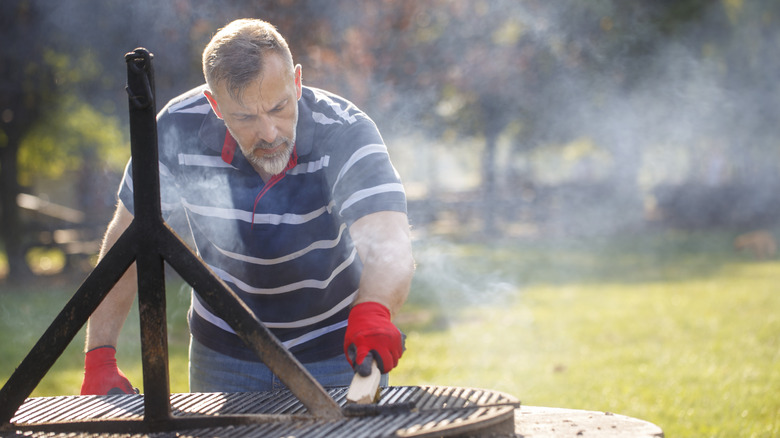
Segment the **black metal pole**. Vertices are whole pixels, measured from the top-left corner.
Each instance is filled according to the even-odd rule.
[[[145,421],[155,423],[166,421],[171,418],[164,268],[163,259],[159,251],[159,234],[165,229],[161,211],[156,116],[152,54],[145,49],[139,48],[125,56],[127,65],[129,109],[134,197],[134,222],[143,233],[138,242],[137,265],[139,312],[140,317],[144,391]]]

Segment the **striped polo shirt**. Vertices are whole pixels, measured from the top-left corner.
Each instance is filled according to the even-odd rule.
[[[343,354],[343,341],[350,306],[358,291],[362,265],[349,233],[349,226],[362,216],[381,211],[406,212],[406,197],[399,177],[392,165],[385,145],[373,121],[350,102],[326,91],[304,86],[298,105],[299,113],[294,157],[283,177],[270,186],[263,181],[238,148],[230,148],[235,141],[227,134],[225,125],[215,114],[203,94],[204,85],[171,100],[158,114],[161,202],[164,218],[178,209],[184,210],[187,228],[176,232],[189,235],[199,256],[221,279],[225,281],[294,355],[302,362],[318,361]],[[258,360],[220,317],[193,292],[188,318],[192,335],[207,347],[239,359]],[[119,192],[122,203],[133,213],[131,161],[127,167]]]

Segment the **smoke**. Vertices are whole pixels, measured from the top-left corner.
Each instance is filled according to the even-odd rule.
[[[752,227],[776,224],[780,219],[780,209],[767,203],[766,194],[778,186],[778,126],[772,118],[780,98],[773,76],[779,64],[775,47],[780,33],[771,23],[778,18],[757,4],[745,5],[735,12],[724,2],[705,3],[689,16],[677,17],[658,4],[633,8],[610,2],[587,4],[521,2],[515,5],[497,2],[493,15],[467,23],[463,34],[476,38],[494,35],[493,42],[500,47],[499,29],[517,28],[514,50],[490,49],[498,57],[486,60],[511,72],[511,80],[503,82],[502,92],[520,105],[518,110],[507,104],[501,117],[507,117],[496,174],[506,202],[516,202],[518,211],[547,211],[541,220],[567,235],[612,234],[641,227],[654,207],[662,210],[672,225],[693,226],[721,223],[728,226]],[[474,168],[444,169],[444,164],[460,161],[444,156],[420,173],[403,176],[412,183],[450,178],[454,183],[444,183],[444,190],[473,179],[471,190],[479,191],[485,175],[474,178]],[[473,138],[471,148],[459,148],[446,136],[432,141],[433,147],[449,155],[479,160],[484,146],[483,132],[476,123],[475,129],[458,133]],[[728,190],[752,209],[739,221],[727,218],[726,204],[737,201],[730,198],[720,209],[692,211],[683,204],[709,203]],[[468,125],[468,111],[454,111],[470,105],[451,97],[442,108],[462,119],[457,119],[461,126]],[[522,204],[516,195],[524,183],[535,187],[536,202]],[[500,82],[503,76],[473,68],[476,80]],[[442,53],[451,50],[446,44],[465,46],[456,34],[439,43]],[[443,72],[469,70],[455,58],[453,65],[439,67]],[[682,217],[701,215],[694,223]],[[405,162],[396,165],[404,175]],[[470,87],[466,92],[480,92],[480,88]]]
[[[441,311],[437,318],[441,322],[448,324],[458,315],[456,311],[479,306],[492,306],[504,304],[513,298],[518,292],[512,272],[506,272],[507,266],[490,264],[495,260],[483,258],[479,248],[456,244],[443,239],[431,238],[417,244],[413,250],[417,266],[413,282],[414,293],[410,300],[417,305],[422,305],[430,309]]]
[[[601,2],[602,10],[565,2],[496,2],[494,12],[519,31],[516,40],[526,48],[509,57],[488,60],[511,71],[513,79],[504,83],[504,92],[520,102],[520,111],[507,107],[513,119],[502,132],[498,148],[497,175],[502,207],[512,212],[501,218],[502,238],[512,237],[511,229],[522,228],[519,243],[559,238],[600,237],[587,241],[587,250],[596,253],[626,234],[649,230],[658,221],[674,227],[726,226],[737,232],[758,227],[776,227],[780,220],[780,206],[776,200],[780,146],[776,115],[780,100],[776,79],[780,58],[775,48],[780,38],[780,26],[769,24],[780,17],[759,11],[760,5],[743,5],[740,15],[731,18],[723,2],[708,2],[699,13],[668,28],[657,24],[662,18],[641,7],[632,16],[615,3]],[[464,247],[430,236],[454,230],[441,224],[455,217],[461,221],[459,239],[492,243],[491,236],[469,227],[484,179],[477,164],[486,145],[481,130],[449,132],[443,129],[425,140],[407,135],[401,141],[391,136],[405,127],[425,128],[424,117],[395,124],[388,143],[405,182],[419,194],[410,207],[418,238],[414,253],[418,263],[412,300],[430,304],[447,313],[479,304],[495,305],[517,296],[527,279],[474,264]],[[468,37],[479,39],[502,27],[486,19],[466,22],[462,33],[444,38],[431,50],[456,54]],[[427,111],[440,110],[440,123],[447,124],[447,116],[468,117],[469,100],[456,94]],[[443,74],[462,75],[469,70],[456,58],[433,54],[430,59]],[[425,105],[430,89],[403,94],[410,113]],[[447,215],[435,212],[450,199],[443,196],[456,191],[461,196],[448,205]],[[575,281],[583,272],[559,272],[559,276]],[[420,11],[427,21],[436,21],[432,11]],[[482,75],[479,80],[499,80],[498,76]],[[547,270],[561,269],[553,259]]]

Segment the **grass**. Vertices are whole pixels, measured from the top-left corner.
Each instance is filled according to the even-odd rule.
[[[61,285],[51,288],[36,288],[20,292],[0,293],[0,335],[2,339],[0,346],[0,382],[4,384],[80,285],[66,286]],[[173,280],[167,287],[167,306],[170,382],[172,392],[188,392],[188,344],[189,338],[186,316],[189,305],[189,289],[179,281]],[[78,394],[83,376],[83,354],[85,337],[83,328],[33,392],[32,396],[44,396]],[[120,367],[135,386],[143,389],[141,360],[140,327],[136,302],[131,311],[120,337],[117,358]]]
[[[513,394],[527,405],[562,407],[620,413],[653,422],[673,437],[780,437],[780,260],[758,261],[732,252],[728,233],[655,233],[618,241],[503,242],[491,244],[457,243],[430,240],[416,243],[418,271],[410,299],[397,322],[407,334],[407,352],[390,378],[393,385],[430,384],[490,388]],[[45,290],[0,295],[0,383],[7,378],[70,295],[61,291]],[[171,387],[174,392],[186,392],[186,310],[189,296],[184,288],[174,284],[168,292],[171,359]],[[77,394],[81,378],[83,335],[79,336],[32,395]],[[137,316],[132,314],[121,339],[120,365],[135,385],[141,386]]]

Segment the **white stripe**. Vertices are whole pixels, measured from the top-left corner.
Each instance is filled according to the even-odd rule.
[[[305,248],[281,257],[272,259],[265,259],[249,256],[242,254],[231,252],[215,246],[218,251],[229,258],[240,261],[258,265],[273,265],[289,261],[300,257],[314,250],[331,249],[337,246],[341,239],[344,231],[346,228],[346,224],[341,224],[337,238],[330,240],[322,240],[314,242]]]
[[[328,117],[321,113],[315,112],[312,113],[312,118],[314,121],[316,123],[324,125],[337,124],[342,124],[342,122],[332,119],[328,118]]]
[[[126,166],[125,171],[126,178],[125,179],[126,185],[132,193],[133,189],[133,184],[131,166],[132,168],[132,160],[129,160]],[[169,178],[174,178],[174,176],[166,165],[160,161],[158,161],[158,165],[159,173],[160,177]]]
[[[127,187],[131,194],[134,193],[133,186],[132,172],[130,172],[130,166],[129,162],[125,172],[125,186]],[[166,212],[174,210],[180,206],[180,202],[165,202],[162,198],[162,192],[161,195],[161,203],[160,201],[161,210]],[[172,177],[169,170],[160,162],[160,177]]]
[[[355,163],[369,155],[377,153],[381,153],[388,154],[385,144],[370,144],[360,148],[352,154],[347,162],[342,167],[335,181],[332,189],[332,193],[335,193],[335,189],[344,175],[348,172]]]
[[[289,349],[297,345],[304,343],[331,332],[338,330],[347,326],[347,321],[343,321],[338,323],[310,332],[298,338],[293,339],[282,343],[285,347]]]
[[[208,103],[204,105],[200,105],[188,108],[177,110],[174,112],[181,113],[207,114],[211,111],[211,107]]]
[[[254,219],[254,224],[269,224],[273,225],[286,224],[299,225],[315,219],[326,213],[330,213],[334,204],[332,203],[305,214],[285,214],[281,215],[273,214],[255,214]],[[252,212],[244,210],[209,206],[201,206],[190,203],[182,199],[182,204],[190,211],[201,216],[208,217],[231,220],[238,220],[250,223],[252,220]]]
[[[324,98],[324,99],[330,107],[334,110],[337,115],[350,124],[355,123],[356,119],[355,116],[349,114],[348,110],[341,107],[338,103],[327,97]]]
[[[194,95],[189,98],[177,103],[170,106],[168,112],[171,113],[177,112],[186,113],[191,113],[204,114],[208,113],[211,109],[210,105],[208,102],[189,108],[185,108],[203,97],[202,92]]]
[[[333,270],[329,278],[324,280],[308,279],[274,288],[259,288],[249,285],[235,277],[229,273],[212,265],[208,265],[220,278],[227,282],[232,283],[242,291],[250,294],[259,295],[278,295],[306,288],[319,289],[326,289],[335,277],[347,268],[354,262],[357,252],[354,248],[348,258]]]
[[[131,168],[131,161],[128,161],[125,171],[125,184],[131,193],[133,193],[133,182]],[[168,200],[167,199],[163,200],[162,197],[164,191],[161,195],[161,203],[160,203],[162,211],[170,211],[178,207],[180,204],[178,201],[174,202],[163,202]],[[162,162],[158,162],[159,164],[159,172],[161,178],[174,178],[167,166],[165,166]]]
[[[237,220],[241,220],[249,223],[251,219],[251,213],[244,210],[195,205],[190,203],[184,198],[182,201],[183,206],[192,213],[202,216],[222,219]]]
[[[234,168],[231,164],[227,163],[219,156],[198,155],[192,154],[186,154],[180,153],[178,155],[179,165],[192,166],[214,167],[221,168]]]
[[[125,170],[125,184],[130,191],[132,194],[133,192],[133,184],[132,173],[130,170],[131,162],[129,161],[127,166]]]
[[[161,201],[161,210],[164,211],[170,211],[176,209],[181,204],[177,203],[166,203]]]
[[[348,208],[360,201],[375,195],[392,192],[398,192],[405,193],[404,190],[403,185],[399,183],[389,183],[376,186],[371,188],[358,191],[352,194],[343,204],[339,214],[341,214]]]
[[[254,224],[263,224],[278,225],[284,223],[284,224],[299,225],[315,219],[326,213],[330,213],[334,204],[332,201],[330,204],[308,213],[304,214],[285,214],[281,215],[275,214],[255,214],[254,219]]]
[[[158,160],[159,167],[160,177],[173,178],[173,174],[172,173],[169,169],[163,162],[159,161]]]
[[[288,175],[295,175],[309,173],[313,173],[318,171],[329,166],[329,155],[325,155],[316,161],[304,163],[299,164],[289,171],[288,170]]]
[[[192,310],[198,315],[208,322],[227,332],[235,334],[235,332],[223,319],[219,318],[209,311],[204,307],[196,293],[192,292]]]
[[[353,301],[358,292],[355,291],[328,311],[324,313],[300,320],[289,322],[273,322],[263,321],[264,325],[269,328],[282,329],[298,328],[316,324],[329,318],[350,305]],[[225,321],[207,310],[200,300],[200,298],[195,293],[192,302],[194,311],[201,317],[208,322],[222,329],[231,333],[236,333]],[[324,329],[320,329],[312,333],[318,332]]]

